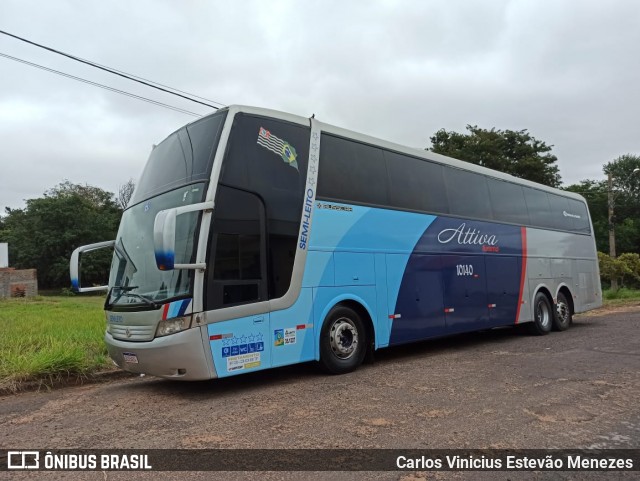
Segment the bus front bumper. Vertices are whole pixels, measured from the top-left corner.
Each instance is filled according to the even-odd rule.
[[[164,337],[156,338],[148,342],[130,342],[114,339],[110,333],[105,333],[105,339],[110,357],[121,369],[132,372],[180,380],[204,380],[216,377],[211,359],[207,359],[202,340],[201,328],[192,328],[181,332]]]

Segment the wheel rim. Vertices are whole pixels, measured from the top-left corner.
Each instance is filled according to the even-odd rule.
[[[348,318],[343,317],[334,321],[330,328],[329,334],[330,338],[330,346],[335,356],[341,359],[348,359],[353,356],[356,351],[359,338],[357,329],[354,322]]]
[[[558,320],[563,324],[567,323],[569,319],[569,310],[568,306],[565,302],[559,301],[556,308]]]
[[[541,327],[546,328],[550,325],[550,310],[547,303],[542,299],[538,301],[536,308],[536,319],[538,323]]]

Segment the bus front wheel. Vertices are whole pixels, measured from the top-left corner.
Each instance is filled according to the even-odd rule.
[[[355,370],[362,362],[366,354],[367,342],[367,335],[364,324],[359,314],[351,308],[344,306],[336,306],[329,313],[323,325],[320,340],[320,362],[324,369],[333,374],[343,374]]]
[[[553,314],[550,302],[546,295],[542,292],[538,292],[534,299],[533,309],[534,321],[528,324],[530,333],[536,335],[544,335],[550,332],[552,325]]]

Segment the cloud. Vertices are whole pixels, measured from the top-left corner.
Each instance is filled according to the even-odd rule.
[[[46,2],[5,0],[0,7],[1,28],[74,54],[222,102],[263,106],[309,116],[313,113],[323,121],[415,147],[428,147],[430,136],[441,127],[462,132],[467,124],[504,129],[528,129],[535,137],[553,145],[566,184],[585,178],[602,178],[601,165],[625,153],[639,153],[636,118],[640,105],[638,58],[640,54],[640,4],[624,2],[508,0],[479,3],[439,1],[392,2],[284,1],[260,2],[152,1],[124,2],[72,1]],[[0,58],[0,206],[20,207],[23,199],[37,196],[64,179],[111,189],[140,174],[151,145],[193,118]],[[2,36],[0,51],[202,114],[212,110],[126,81]]]

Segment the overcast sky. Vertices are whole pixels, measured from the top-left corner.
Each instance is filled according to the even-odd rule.
[[[429,137],[440,128],[462,132],[467,124],[500,129],[528,129],[534,137],[553,145],[564,184],[603,177],[601,165],[625,153],[640,154],[640,2],[591,0],[381,1],[87,1],[46,1],[0,0],[0,29],[87,59],[228,104],[247,104],[282,110],[319,120],[414,147],[429,147]],[[193,117],[80,83],[0,57],[0,207],[24,207],[24,199],[40,197],[44,191],[63,181],[94,185],[116,193],[118,186],[139,176],[152,146]],[[164,94],[0,35],[0,52],[202,114],[212,109]]]

